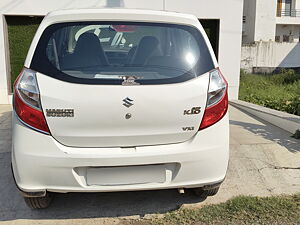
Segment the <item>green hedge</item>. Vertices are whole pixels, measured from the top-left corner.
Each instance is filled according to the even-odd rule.
[[[7,16],[6,19],[8,27],[8,31],[9,47],[10,52],[11,74],[11,85],[13,83],[23,67],[26,56],[32,40],[37,29],[43,17],[36,17],[14,16]]]
[[[239,99],[245,101],[260,105],[277,110],[284,111],[296,115],[300,115],[300,74],[295,74],[294,70],[283,70],[280,74],[270,75],[257,75],[241,73],[240,88]]]

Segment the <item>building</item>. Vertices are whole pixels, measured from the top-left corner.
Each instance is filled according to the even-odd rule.
[[[150,1],[140,0],[53,0],[1,0],[0,3],[0,104],[4,104],[11,103],[12,96],[11,83],[11,73],[8,41],[7,22],[7,18],[11,16],[44,16],[50,11],[59,9],[80,8],[114,7],[137,8],[160,10],[174,11],[193,14],[199,18],[203,24],[212,31],[211,39],[219,61],[220,66],[229,83],[229,97],[235,100],[238,96],[241,45],[243,0],[228,0],[224,1],[218,0],[205,1],[191,0],[182,1],[178,0],[154,0]]]
[[[279,71],[283,68],[293,69],[300,74],[300,0],[244,0],[243,25],[241,64],[241,68],[250,73],[271,73]]]
[[[261,41],[291,42],[300,42],[300,0],[244,0],[243,27],[243,43],[246,44]]]
[[[300,0],[278,0],[277,6],[276,23],[276,31],[275,40],[278,42],[300,42]]]

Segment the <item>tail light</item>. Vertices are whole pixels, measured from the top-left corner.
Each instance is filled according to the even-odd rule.
[[[36,77],[36,72],[27,68],[24,68],[17,79],[14,84],[14,109],[17,115],[21,121],[23,123],[29,127],[46,134],[50,133],[48,126],[41,107],[40,97],[40,93],[38,87]]]
[[[203,129],[208,127],[214,124],[223,118],[226,113],[228,109],[228,85],[224,77],[221,73],[219,69],[216,69],[210,72],[210,78],[208,91],[207,104],[201,124],[199,130]]]

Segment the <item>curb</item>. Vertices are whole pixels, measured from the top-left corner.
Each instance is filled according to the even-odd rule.
[[[230,105],[247,112],[250,114],[281,128],[293,134],[295,133],[297,129],[300,129],[300,116],[298,116],[275,110],[254,104],[239,100],[230,100]]]

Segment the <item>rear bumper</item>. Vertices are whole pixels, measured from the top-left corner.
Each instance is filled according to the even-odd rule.
[[[77,148],[64,146],[50,136],[38,133],[26,127],[18,121],[14,115],[13,122],[12,166],[16,183],[20,190],[24,192],[39,192],[47,190],[53,192],[101,192],[124,191],[181,188],[192,188],[205,186],[222,182],[225,177],[227,169],[229,156],[229,133],[228,114],[223,119],[216,124],[206,129],[199,132],[190,140],[183,143],[153,146],[148,146],[133,148]],[[96,167],[104,168],[113,167],[124,167],[141,166],[156,165],[165,166],[165,180],[162,182],[140,183],[133,183],[114,185],[89,185],[87,179],[87,168]]]

